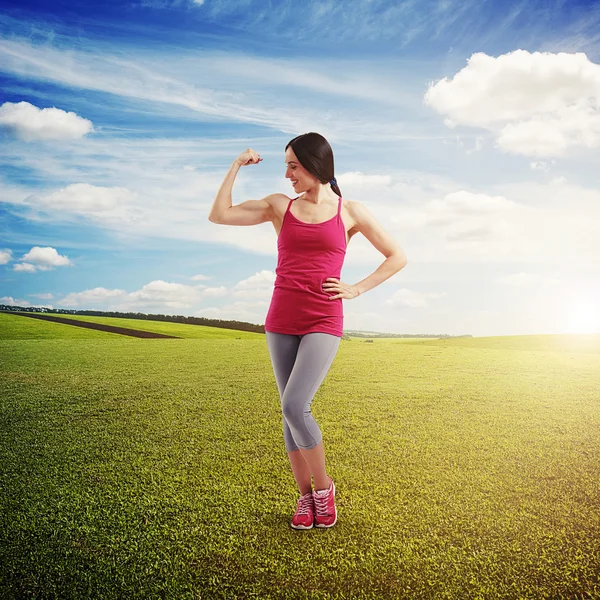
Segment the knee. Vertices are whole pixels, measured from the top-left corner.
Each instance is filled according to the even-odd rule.
[[[304,408],[302,403],[296,401],[290,396],[284,396],[282,400],[282,411],[284,418],[285,416],[286,421],[294,423],[299,422],[303,422],[304,416]]]

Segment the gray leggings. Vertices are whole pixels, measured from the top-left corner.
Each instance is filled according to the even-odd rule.
[[[321,431],[310,411],[310,405],[315,394],[325,377],[334,359],[341,341],[341,337],[324,333],[310,333],[302,335],[281,334],[266,331],[266,339],[280,396],[283,418],[283,429],[285,445],[288,452],[300,449],[310,449],[318,445],[322,439]]]

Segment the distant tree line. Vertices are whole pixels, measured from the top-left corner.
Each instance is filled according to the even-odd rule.
[[[349,331],[345,329],[344,334],[354,337],[369,338],[442,338],[463,338],[467,337],[472,338],[472,334],[458,335],[454,336],[446,334],[399,334],[375,332]]]
[[[0,304],[0,311],[31,312],[100,316],[173,322],[252,332],[265,333],[264,326],[251,323],[229,320],[210,319],[201,317],[174,315],[135,313],[127,313],[111,311],[78,310],[64,309],[50,309],[46,307],[24,307],[4,305]],[[350,339],[350,336],[365,338],[441,338],[474,337],[471,335],[452,336],[447,334],[401,334],[355,331],[345,330],[342,339]]]
[[[0,311],[31,312],[63,314],[114,317],[136,319],[173,322],[222,328],[226,329],[264,333],[264,326],[255,324],[231,320],[221,320],[190,316],[174,315],[136,313],[129,313],[110,311],[77,310],[61,309],[51,309],[44,307],[23,307],[0,305]]]

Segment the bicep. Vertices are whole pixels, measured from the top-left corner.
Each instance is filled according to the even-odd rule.
[[[217,222],[224,225],[245,226],[256,225],[273,220],[273,208],[270,202],[271,195],[259,200],[248,200],[238,205],[233,206],[227,209],[224,214],[220,215]]]

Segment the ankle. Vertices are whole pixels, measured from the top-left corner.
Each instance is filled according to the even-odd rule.
[[[325,485],[318,485],[316,481],[315,482],[315,491],[327,491],[329,488],[331,484],[331,480],[329,476],[327,476],[325,481],[324,482],[320,482],[318,483],[323,483]]]

